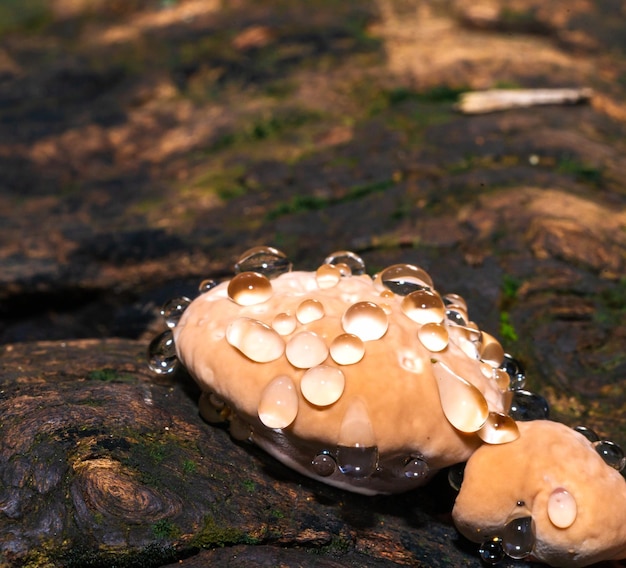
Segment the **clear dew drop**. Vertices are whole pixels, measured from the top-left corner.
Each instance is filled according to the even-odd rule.
[[[201,294],[205,293],[216,287],[219,284],[213,279],[205,279],[199,284],[198,288],[198,292]]]
[[[358,255],[350,251],[335,251],[325,258],[324,263],[333,265],[344,264],[348,266],[352,275],[364,275],[366,270],[364,260]]]
[[[449,468],[448,473],[448,482],[450,486],[456,491],[460,491],[464,477],[465,463],[460,463],[454,465]]]
[[[278,333],[268,325],[260,321],[245,317],[240,317],[230,323],[226,330],[226,338],[228,343],[237,349],[244,355],[253,361],[260,363],[266,363],[277,359],[282,356],[285,350],[285,343]]]
[[[341,269],[335,265],[331,264],[323,264],[316,270],[316,274],[315,276],[317,284],[320,289],[329,289],[337,285],[340,281],[342,277]]]
[[[440,296],[435,292],[425,289],[413,292],[407,295],[403,300],[401,305],[403,313],[412,320],[419,324],[436,323],[441,323],[445,316],[445,308]]]
[[[330,346],[330,354],[332,359],[337,363],[341,365],[351,365],[360,361],[363,357],[365,353],[365,346],[363,342],[358,336],[351,334],[341,334],[334,339]]]
[[[622,471],[626,465],[626,459],[623,451],[619,445],[609,440],[601,440],[593,443],[595,449],[605,462],[606,464],[619,471]]]
[[[509,414],[514,420],[523,421],[527,421],[545,419],[549,419],[549,406],[545,398],[537,394],[523,390],[513,391],[513,395]]]
[[[338,445],[336,450],[337,462],[339,468],[342,473],[348,477],[359,478],[367,477],[371,475],[376,471],[378,464],[378,450],[376,446],[370,447],[355,446],[351,447]]]
[[[505,352],[500,368],[504,370],[510,377],[510,390],[520,390],[524,389],[526,382],[526,378],[524,368],[520,362],[509,354]]]
[[[513,559],[522,559],[528,557],[532,552],[535,542],[535,532],[534,523],[529,511],[524,508],[520,511],[516,512],[506,523],[502,533],[503,547],[506,554]]]
[[[270,278],[276,277],[291,270],[292,265],[284,253],[275,248],[267,246],[257,246],[246,251],[240,256],[235,265],[235,273],[256,272]]]
[[[300,381],[300,388],[303,396],[307,401],[316,406],[328,406],[335,403],[342,396],[345,386],[345,377],[342,371],[338,368],[326,365],[320,365],[306,370]]]
[[[494,537],[487,540],[482,543],[479,548],[479,555],[483,562],[489,565],[495,565],[502,561],[505,556],[502,539],[499,537]]]
[[[402,296],[406,296],[413,292],[421,290],[433,288],[433,284],[432,280],[426,271],[416,266],[409,264],[396,264],[386,268],[378,274],[376,278],[383,286],[391,291],[395,294]]]
[[[466,313],[468,309],[467,304],[464,298],[457,294],[453,293],[449,293],[442,296],[443,301],[446,306],[457,306],[463,308]]]
[[[170,328],[174,328],[178,323],[182,315],[191,302],[190,298],[184,297],[180,297],[171,299],[164,304],[160,311],[161,316],[164,318],[166,325]]]
[[[385,334],[388,328],[388,317],[384,310],[378,305],[372,302],[366,301],[362,301],[354,304],[347,309],[341,318],[343,330],[347,333],[355,335],[364,341],[378,340]]]
[[[503,444],[516,440],[520,435],[518,427],[515,421],[509,416],[495,412],[490,412],[488,416],[487,420],[477,433],[480,438],[485,442],[489,444]]]
[[[228,413],[228,410],[224,402],[216,398],[214,394],[203,391],[200,396],[198,406],[200,416],[206,421],[210,423],[217,423],[224,422]]]
[[[328,477],[336,471],[337,467],[336,462],[328,450],[324,450],[316,455],[312,461],[311,466],[314,473],[322,477]]]
[[[378,465],[378,451],[372,424],[365,403],[358,398],[352,401],[345,414],[340,427],[336,458],[340,471],[347,476],[359,478],[368,476],[375,472]]]
[[[172,330],[168,329],[155,337],[150,343],[148,349],[148,364],[151,370],[157,374],[170,374],[178,367],[178,363]]]
[[[556,488],[551,494],[548,500],[547,510],[548,516],[552,524],[558,528],[562,529],[567,528],[573,524],[577,516],[577,503],[573,496],[564,488]]]
[[[497,387],[501,392],[505,392],[509,390],[510,384],[510,377],[508,373],[501,368],[497,368],[493,369],[490,365],[486,364],[492,372],[492,377],[496,383]]]
[[[478,388],[456,374],[443,362],[433,362],[433,369],[439,391],[440,399],[444,414],[452,426],[460,431],[469,433],[478,431],[487,420],[489,412],[486,400]]]
[[[573,428],[573,429],[584,436],[587,440],[593,443],[599,441],[600,439],[597,433],[593,430],[584,426],[577,426]]]
[[[420,341],[430,352],[437,352],[441,351],[447,347],[449,340],[449,336],[447,328],[443,325],[438,323],[428,323],[421,326],[418,330],[417,334]]]
[[[489,334],[483,331],[481,337],[480,359],[485,362],[489,363],[492,367],[496,368],[500,366],[504,359],[504,351],[501,345],[497,339]]]
[[[445,311],[445,315],[447,320],[451,323],[455,325],[462,326],[466,326],[468,321],[468,317],[466,311],[462,308],[458,306],[448,306]]]
[[[403,469],[403,476],[413,480],[424,479],[428,476],[430,470],[427,462],[423,456],[412,456],[407,460]]]
[[[296,319],[302,324],[306,324],[323,318],[325,314],[324,306],[319,300],[313,299],[306,299],[299,304],[296,310]]]
[[[284,375],[280,375],[267,384],[263,390],[258,408],[258,414],[262,423],[269,428],[276,429],[287,428],[295,419],[298,412],[298,395],[296,387],[292,379],[288,376]]]
[[[294,315],[287,313],[278,313],[274,318],[272,322],[272,326],[279,334],[283,336],[290,335],[296,329],[297,323],[296,317]]]
[[[272,286],[267,277],[259,273],[246,271],[238,274],[232,278],[228,285],[228,296],[239,305],[244,306],[249,306],[258,304],[267,301],[272,295]]]
[[[295,367],[305,369],[314,367],[324,362],[328,356],[329,352],[328,348],[320,336],[313,332],[303,331],[290,338],[286,347],[285,354],[289,362]]]

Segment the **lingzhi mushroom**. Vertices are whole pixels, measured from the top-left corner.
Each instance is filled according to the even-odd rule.
[[[150,367],[157,373],[169,373],[181,362],[201,387],[200,413],[208,422],[228,422],[232,437],[253,442],[296,471],[329,484],[363,494],[398,493],[423,485],[439,470],[453,465],[452,474],[466,463],[452,515],[458,529],[465,537],[480,544],[479,552],[485,563],[496,564],[505,557],[540,560],[554,566],[585,566],[600,560],[626,558],[626,482],[620,472],[626,463],[620,447],[583,428],[576,430],[548,420],[548,405],[542,397],[523,390],[525,377],[518,361],[504,352],[499,342],[470,320],[466,302],[457,294],[439,294],[426,270],[410,264],[393,264],[372,277],[366,274],[363,259],[350,251],[338,251],[328,256],[315,272],[295,271],[283,252],[264,246],[246,250],[235,266],[235,277],[223,282],[203,281],[197,299],[178,298],[167,303],[162,311],[169,329],[154,339],[149,348]]]

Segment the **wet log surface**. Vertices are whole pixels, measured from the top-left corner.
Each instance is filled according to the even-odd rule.
[[[183,371],[168,377],[153,375],[146,366],[146,345],[163,327],[157,309],[170,297],[195,294],[201,279],[229,276],[236,255],[255,244],[271,244],[284,250],[299,269],[314,269],[331,250],[350,249],[362,255],[371,273],[394,262],[412,262],[427,269],[442,292],[458,292],[468,300],[471,317],[525,363],[530,388],[549,399],[553,417],[571,425],[583,424],[626,446],[626,188],[626,50],[623,11],[616,3],[407,1],[289,3],[239,0],[226,5],[206,0],[109,2],[55,1],[0,4],[0,564],[10,566],[481,566],[474,547],[460,539],[448,518],[453,497],[443,474],[427,488],[402,496],[369,498],[341,492],[298,476],[252,446],[234,443],[224,429],[205,424],[197,415],[197,388]],[[471,89],[504,88],[593,88],[589,104],[522,109],[471,117],[454,112],[458,95]]]

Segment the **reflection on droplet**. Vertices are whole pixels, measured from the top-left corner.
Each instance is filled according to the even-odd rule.
[[[352,275],[361,275],[365,273],[365,264],[362,258],[353,252],[349,251],[336,251],[329,255],[324,261],[325,264],[330,264],[335,265],[340,264],[344,264],[348,266]]]
[[[330,346],[330,355],[335,362],[341,365],[351,365],[356,363],[363,358],[365,351],[365,347],[363,342],[358,336],[351,334],[341,334],[334,339]]]
[[[225,421],[228,413],[228,409],[225,405],[224,402],[216,398],[213,394],[203,391],[200,396],[198,406],[200,416],[209,423],[217,423]]]
[[[342,317],[342,326],[345,332],[357,336],[364,341],[376,340],[381,338],[386,333],[388,326],[388,316],[382,308],[373,302],[363,301],[354,304],[348,308]]]
[[[599,441],[600,439],[597,433],[593,430],[589,428],[582,426],[577,426],[573,428],[573,429],[584,436],[588,440],[593,443]]]
[[[427,349],[433,352],[437,352],[441,351],[447,347],[449,339],[448,330],[444,325],[437,323],[427,323],[420,327],[417,334],[420,341]]]
[[[206,279],[202,281],[198,287],[198,292],[201,294],[205,293],[217,286],[218,283],[215,280],[211,279]]]
[[[262,423],[269,428],[278,429],[285,428],[291,424],[296,418],[298,410],[298,396],[295,384],[289,376],[281,375],[272,380],[263,390],[258,408],[258,414]]]
[[[623,470],[626,465],[626,459],[623,451],[619,445],[609,440],[602,440],[592,443],[595,449],[605,462],[608,465],[619,471]]]
[[[491,565],[495,565],[502,561],[505,555],[503,547],[502,539],[498,537],[494,537],[482,543],[479,548],[479,554],[484,563]]]
[[[443,301],[446,306],[457,306],[463,308],[467,314],[467,304],[464,298],[457,294],[453,293],[449,293],[442,296]]]
[[[502,533],[503,547],[506,554],[510,557],[516,559],[521,559],[525,558],[531,554],[535,543],[535,534],[534,523],[529,511],[524,508],[512,516],[507,522]]]
[[[558,528],[567,528],[573,524],[577,515],[577,503],[573,496],[564,488],[556,488],[551,494],[548,500],[547,511],[550,521]]]
[[[336,451],[337,463],[340,470],[344,475],[355,478],[360,478],[367,477],[374,473],[378,465],[378,451],[377,447],[346,446],[338,445]]]
[[[296,318],[300,323],[305,324],[321,319],[325,314],[324,306],[321,302],[315,299],[306,299],[300,303],[296,310]]]
[[[180,298],[175,298],[168,301],[164,304],[160,311],[161,316],[164,318],[166,325],[170,328],[174,328],[177,324],[185,310],[192,301],[186,297],[178,297]]]
[[[287,258],[285,254],[277,249],[267,246],[258,246],[245,251],[239,258],[235,266],[235,273],[254,272],[264,275],[269,278],[273,278],[279,275],[290,271],[292,266],[291,262]]]
[[[378,450],[372,424],[364,402],[358,398],[352,401],[345,414],[340,427],[336,457],[337,463],[342,473],[348,476],[359,478],[369,476],[376,470],[378,463]]]
[[[381,284],[395,294],[402,296],[406,296],[413,292],[420,290],[433,288],[433,284],[432,280],[426,271],[416,266],[409,264],[397,264],[388,267],[381,272],[377,276]]]
[[[255,305],[267,301],[272,295],[272,285],[266,276],[255,272],[243,272],[233,277],[228,286],[228,296],[239,305],[244,306]]]
[[[451,323],[455,325],[462,326],[467,326],[468,317],[466,312],[463,308],[456,306],[448,306],[445,311],[446,319]]]
[[[426,289],[416,291],[411,293],[404,298],[401,305],[404,314],[412,320],[420,324],[433,323],[441,323],[445,316],[445,310],[443,302],[438,293]]]
[[[404,467],[403,472],[404,477],[415,480],[419,479],[423,479],[427,477],[429,473],[429,468],[428,464],[425,459],[421,456],[416,456],[408,459]]]
[[[492,369],[493,373],[492,376],[501,392],[505,392],[509,390],[510,384],[510,377],[508,373],[501,368]],[[492,367],[487,364],[490,368]]]
[[[168,374],[173,372],[178,366],[178,361],[172,331],[168,329],[155,337],[150,343],[148,349],[148,365],[153,372],[159,374]]]
[[[300,381],[300,387],[303,397],[312,404],[318,406],[328,406],[335,403],[342,396],[345,386],[345,378],[343,372],[339,369],[335,367],[324,365],[320,365],[309,369],[305,372]]]
[[[327,357],[329,352],[327,347],[323,340],[314,332],[304,331],[293,336],[288,342],[286,347],[285,354],[289,362],[295,367],[305,369],[320,365]]]
[[[523,390],[513,391],[513,395],[509,414],[514,420],[525,421],[547,419],[549,418],[549,406],[545,398],[537,394]]]
[[[285,349],[284,341],[276,331],[266,324],[260,321],[245,317],[241,317],[230,323],[226,330],[226,338],[229,344],[236,348],[247,357],[256,362],[261,363],[266,363],[278,359],[283,353]]]
[[[501,345],[496,338],[483,331],[481,337],[481,341],[482,343],[480,351],[480,359],[490,364],[495,368],[499,367],[502,363],[504,359],[504,351]]]
[[[296,317],[294,315],[286,313],[278,313],[274,318],[272,322],[272,327],[281,335],[285,336],[290,334],[296,329],[297,323]]]
[[[439,361],[432,364],[438,388],[441,403],[444,414],[452,426],[463,432],[477,432],[487,419],[489,412],[486,400],[478,388],[454,373],[445,363]]]
[[[489,412],[487,420],[477,433],[482,440],[489,444],[502,444],[514,441],[518,438],[520,434],[516,422],[509,416],[495,412]]]
[[[451,487],[456,491],[460,491],[462,484],[464,476],[465,463],[459,463],[461,464],[456,464],[450,467],[448,471],[448,482]]]
[[[526,380],[524,369],[520,362],[509,354],[505,353],[500,368],[507,372],[510,377],[510,390],[520,390],[525,388]]]
[[[331,264],[323,264],[316,270],[316,274],[315,276],[317,284],[320,289],[328,289],[337,285],[341,279],[342,276],[340,268]]]
[[[322,477],[327,477],[331,475],[335,472],[337,466],[335,460],[332,456],[329,451],[325,450],[316,455],[311,464],[314,473]]]

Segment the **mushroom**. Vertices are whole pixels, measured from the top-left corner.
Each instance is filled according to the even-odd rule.
[[[588,437],[562,424],[544,420],[518,423],[520,437],[508,444],[481,446],[466,463],[462,484],[453,509],[453,519],[459,531],[470,540],[482,543],[481,553],[486,561],[494,563],[506,554],[514,558],[532,558],[554,566],[576,567],[626,557],[626,481],[619,471],[624,465],[624,456],[615,444]],[[580,428],[586,435],[590,431]]]
[[[203,390],[200,406],[203,416],[210,421],[229,421],[232,436],[250,440],[293,469],[329,484],[366,494],[402,492],[425,483],[436,470],[466,460],[482,443],[505,443],[517,437],[517,424],[506,415],[510,400],[507,374],[499,368],[505,357],[500,343],[469,320],[464,300],[456,294],[441,295],[424,269],[408,264],[391,265],[373,277],[366,275],[362,259],[348,251],[333,252],[316,271],[294,271],[282,253],[270,247],[257,247],[245,252],[236,264],[236,276],[220,284],[202,285],[202,293],[188,305],[172,331],[177,356]]]

